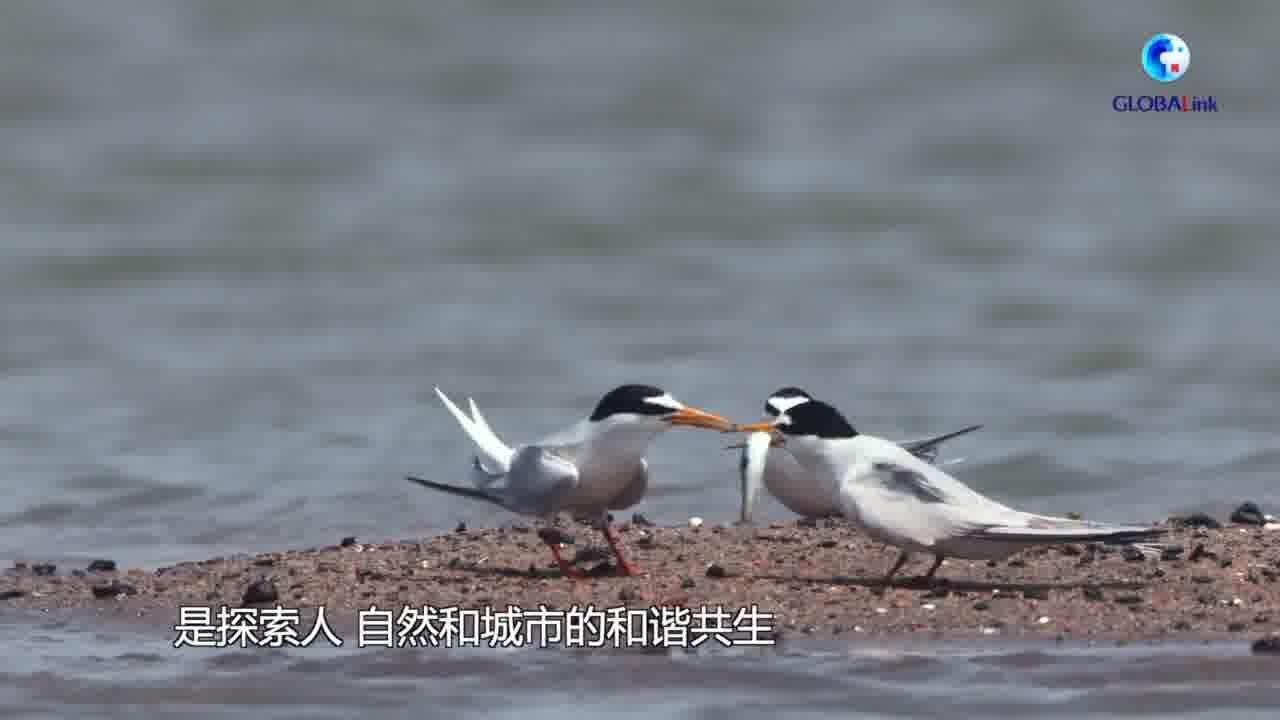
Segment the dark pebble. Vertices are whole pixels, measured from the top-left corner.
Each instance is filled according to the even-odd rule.
[[[23,597],[27,594],[25,591],[16,589],[12,589],[8,590],[0,590],[0,600],[5,600]]]
[[[648,549],[654,548],[656,544],[654,537],[648,533],[640,537],[636,542],[637,547]]]
[[[923,594],[922,597],[927,598],[943,598],[947,597],[951,594],[951,590],[945,587],[934,587]]]
[[[706,577],[719,579],[729,577],[729,572],[721,565],[717,563],[712,563],[707,566],[705,573]]]
[[[1244,502],[1232,512],[1230,519],[1232,523],[1260,526],[1265,524],[1266,520],[1264,515],[1258,506],[1253,502]]]
[[[1061,555],[1068,556],[1080,556],[1083,552],[1079,545],[1071,544],[1063,545],[1058,548]]]
[[[550,527],[539,528],[537,533],[538,537],[546,544],[563,544],[568,545],[575,544],[575,536],[561,529]]]
[[[349,547],[355,545],[357,542],[357,538],[354,536],[348,536],[343,538],[340,542],[340,547]]]
[[[1015,558],[1008,561],[1007,564],[1008,567],[1016,567],[1018,568],[1025,567],[1027,563],[1024,559],[1020,558]]]
[[[255,560],[254,565],[260,567],[269,567],[274,566],[275,562],[274,558],[262,558]]]
[[[1253,621],[1258,624],[1267,624],[1270,620],[1270,616],[1264,613],[1260,613],[1254,617]]]
[[[986,562],[986,566],[989,568],[994,568],[999,566],[998,562],[994,560],[990,560]]]
[[[586,571],[586,576],[591,578],[610,577],[617,575],[617,569],[611,561],[607,560],[596,564]]]
[[[797,527],[812,528],[818,528],[818,518],[804,517],[797,520],[796,523]]]
[[[683,589],[693,589],[696,585],[695,581],[691,578],[687,577],[681,581],[680,588]]]
[[[1197,599],[1200,604],[1210,606],[1216,605],[1218,601],[1217,595],[1211,592],[1202,592],[1197,595]]]
[[[90,572],[113,572],[118,568],[114,560],[98,559],[91,561],[86,569]]]
[[[1165,545],[1161,551],[1161,561],[1171,561],[1176,560],[1181,557],[1184,551],[1184,547],[1180,545]]]
[[[1026,599],[1041,600],[1049,600],[1049,590],[1046,588],[1028,588],[1023,591],[1023,596]]]
[[[261,578],[247,586],[242,598],[242,606],[276,602],[279,597],[275,583],[267,578]]]
[[[528,533],[530,530],[529,526],[519,523],[514,523],[509,528],[512,532],[519,533]]]
[[[649,520],[641,513],[634,513],[632,517],[632,524],[638,526],[654,526],[654,523]]]
[[[137,595],[137,589],[130,584],[122,582],[118,580],[113,580],[109,583],[92,586],[91,591],[94,597],[101,598],[114,597],[122,594],[127,595]]]
[[[1172,518],[1170,520],[1170,524],[1176,527],[1185,528],[1199,528],[1218,529],[1222,527],[1221,523],[1211,516],[1205,513],[1195,513],[1189,516]]]
[[[1229,558],[1224,558],[1220,560],[1219,564],[1221,568],[1226,568],[1232,566],[1232,559],[1228,557]]]
[[[1280,635],[1271,635],[1257,640],[1252,644],[1251,648],[1254,653],[1265,654],[1280,654]]]
[[[51,576],[56,574],[56,565],[47,563],[45,564],[37,564],[32,566],[31,571],[37,576]]]
[[[1086,599],[1092,601],[1102,601],[1105,599],[1105,595],[1102,589],[1097,587],[1087,587],[1083,589],[1083,594]]]
[[[1216,559],[1217,555],[1214,552],[1206,550],[1203,544],[1197,544],[1188,557],[1188,560],[1192,562],[1196,562],[1202,559],[1207,558]]]
[[[1142,596],[1135,594],[1122,594],[1114,597],[1113,602],[1122,605],[1133,605],[1140,604],[1143,600]]]
[[[1191,578],[1192,582],[1198,584],[1210,584],[1214,582],[1214,578],[1208,576],[1202,575],[1198,575]]]
[[[982,600],[977,602],[973,605],[973,609],[977,611],[985,611],[989,610],[991,606],[989,602],[984,600]]]
[[[819,547],[824,548],[833,548],[838,545],[837,541],[833,540],[826,540],[819,543]]]
[[[1231,622],[1227,628],[1228,632],[1241,632],[1247,629],[1247,625],[1242,622]]]
[[[459,522],[454,531],[456,533],[463,533],[467,532],[467,527],[465,522]]]
[[[1173,625],[1173,629],[1179,631],[1186,631],[1191,629],[1192,625],[1188,622],[1184,620],[1178,620]]]
[[[629,605],[638,602],[640,599],[639,593],[635,590],[631,588],[624,588],[619,592],[618,599],[625,605]]]
[[[1163,569],[1157,567],[1152,570],[1149,577],[1154,579],[1155,578],[1160,578],[1165,577],[1166,573]]]
[[[1132,546],[1125,546],[1122,551],[1122,555],[1123,559],[1129,562],[1139,562],[1145,559],[1145,555],[1137,548]]]

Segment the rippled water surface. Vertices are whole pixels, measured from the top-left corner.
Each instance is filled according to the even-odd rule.
[[[1274,3],[1011,3],[877,5],[833,2],[476,3],[25,0],[7,4],[0,27],[0,545],[0,561],[112,557],[125,566],[148,566],[227,553],[404,536],[508,519],[490,509],[423,494],[402,481],[407,471],[456,482],[468,458],[465,437],[435,400],[432,386],[475,399],[501,434],[528,440],[585,414],[601,392],[620,381],[648,381],[731,418],[755,419],[769,390],[795,383],[833,400],[865,431],[905,437],[981,422],[985,429],[950,445],[961,479],[1026,509],[1139,521],[1193,508],[1220,513],[1244,498],[1279,508],[1280,343],[1274,331],[1280,260],[1278,90],[1267,55],[1280,28]],[[571,703],[597,715],[826,716],[839,711],[983,714],[1248,711],[1276,701],[1272,677],[1238,648],[901,650],[688,659],[354,652],[245,655],[174,652],[156,632],[129,627],[104,634],[79,619],[32,633],[28,621],[0,614],[8,664],[0,672],[0,700],[53,716],[94,715],[102,704],[144,706],[148,715],[193,711],[296,717],[439,711],[561,715]],[[736,465],[719,438],[682,430],[660,438],[649,459],[656,478],[640,510],[661,522],[736,516]],[[1141,74],[1140,44],[1156,31],[1178,32],[1192,48],[1192,69],[1174,86],[1159,86]],[[1110,109],[1113,95],[1215,95],[1218,114],[1119,114]],[[775,502],[762,503],[763,517],[787,517]]]

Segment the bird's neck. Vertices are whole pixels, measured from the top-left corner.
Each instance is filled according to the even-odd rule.
[[[588,444],[592,456],[618,462],[639,462],[661,430],[652,428],[619,426],[605,429],[591,437]]]
[[[836,492],[844,475],[855,456],[855,450],[850,439],[829,441],[820,447],[807,447],[795,454],[799,462],[832,493]]]

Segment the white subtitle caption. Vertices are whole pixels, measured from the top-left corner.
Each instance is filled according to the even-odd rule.
[[[644,608],[575,606],[565,609],[506,607],[462,608],[455,606],[405,606],[395,609],[373,606],[356,612],[356,647],[417,648],[503,648],[559,646],[569,648],[697,648],[712,643],[726,648],[775,645],[774,613],[762,611],[755,604],[733,611],[720,606],[659,606]],[[305,622],[300,609],[277,606],[260,608],[180,607],[174,647],[238,648],[261,647],[308,647],[322,640],[337,648],[348,643],[331,628],[324,606],[316,609],[314,621]]]

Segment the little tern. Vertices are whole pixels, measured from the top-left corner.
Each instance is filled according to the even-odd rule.
[[[1127,543],[1162,535],[1163,529],[1137,525],[1114,525],[1034,514],[1014,509],[986,497],[891,441],[859,433],[835,407],[818,400],[810,400],[783,411],[773,421],[735,426],[739,432],[771,432],[773,445],[784,447],[809,472],[819,478],[843,514],[875,540],[899,548],[902,553],[882,581],[886,588],[914,551],[934,554],[934,563],[924,578],[930,581],[946,557],[1000,561],[1030,546],[1082,542]]]
[[[431,489],[492,503],[515,513],[539,517],[550,522],[561,512],[595,519],[618,562],[618,573],[631,576],[637,572],[623,557],[610,530],[608,511],[626,509],[640,502],[646,491],[650,477],[644,454],[656,436],[675,425],[729,431],[734,425],[721,416],[685,405],[661,388],[640,384],[627,384],[614,388],[601,397],[589,417],[536,442],[510,447],[496,435],[471,398],[469,418],[437,387],[438,396],[476,446],[471,465],[472,489],[409,476],[407,480]],[[579,577],[583,574],[562,558],[558,549],[564,535],[549,527],[538,532],[565,575]]]
[[[828,517],[839,513],[833,497],[814,474],[806,471],[791,454],[781,448],[769,446],[769,434],[757,433],[750,436],[746,442],[729,445],[728,449],[742,448],[740,463],[741,522],[748,522],[751,517],[756,497],[762,485],[783,505],[796,514],[809,518]],[[770,421],[799,404],[813,400],[812,395],[801,388],[790,386],[775,391],[766,399],[764,407],[765,419]],[[902,447],[921,459],[931,463],[935,462],[940,444],[948,440],[980,429],[982,425],[972,425],[945,434],[902,442]]]

